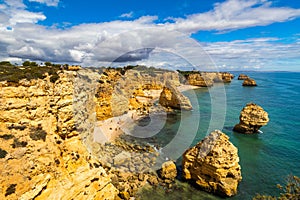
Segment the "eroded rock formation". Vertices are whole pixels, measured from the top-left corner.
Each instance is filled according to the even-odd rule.
[[[163,162],[161,172],[161,176],[163,179],[167,179],[171,181],[175,179],[177,175],[177,171],[175,163],[172,161],[168,161],[164,163]]]
[[[258,105],[254,103],[248,103],[242,110],[239,117],[240,121],[239,124],[235,125],[234,129],[233,130],[237,132],[244,133],[248,134],[257,133],[260,128],[268,123],[269,121],[268,113],[261,107]]]
[[[27,80],[23,79],[13,84],[9,82],[5,81],[0,82],[0,147],[2,156],[0,158],[0,199],[115,199],[119,192],[112,183],[110,176],[96,159],[91,156],[82,142],[82,138],[77,132],[74,115],[75,112],[81,112],[82,108],[74,109],[74,80],[77,75],[77,72],[58,71],[59,78],[55,81],[51,81],[49,76],[45,74],[43,79],[39,78]]]
[[[170,108],[186,110],[192,110],[192,106],[189,99],[186,97],[180,92],[178,90],[174,84],[170,82],[167,82],[167,83],[160,95],[159,102],[161,105],[167,108],[170,107]]]
[[[255,80],[251,78],[248,78],[244,80],[242,85],[245,86],[257,86],[256,81]]]
[[[144,112],[145,115],[148,111],[151,105],[145,104],[136,97],[145,97],[144,91],[151,90],[161,90],[168,80],[173,82],[176,86],[180,85],[178,73],[174,72],[158,70],[151,69],[151,71],[139,70],[132,69],[122,73],[120,71],[113,69],[105,69],[99,81],[99,86],[96,93],[96,112],[98,120],[102,120],[110,118],[114,116],[118,116],[131,109],[137,109]]]
[[[234,77],[234,75],[228,72],[201,72],[200,75],[206,79],[204,80],[209,79],[215,83],[230,83],[231,81]]]
[[[198,73],[192,73],[194,74],[190,74],[187,78],[188,83],[191,85],[203,87],[208,87],[213,86],[213,81],[209,78],[204,77],[206,76],[202,76]]]
[[[241,173],[241,169],[239,163],[238,151],[236,147],[229,141],[229,137],[220,131],[216,130],[217,131],[212,132],[195,146],[187,150],[183,155],[183,174],[185,179],[194,181],[198,185],[204,190],[210,192],[218,194],[222,196],[232,196],[237,194],[237,190],[238,184],[242,178]]]
[[[249,78],[250,77],[244,74],[240,74],[238,77],[238,80],[244,80]]]

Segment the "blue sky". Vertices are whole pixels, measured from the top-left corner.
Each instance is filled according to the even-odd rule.
[[[129,52],[136,58],[134,63],[158,66],[164,66],[168,65],[184,67],[186,62],[207,69],[213,65],[219,70],[277,70],[300,71],[300,1],[296,0],[168,0],[161,1],[155,0],[129,0],[125,1],[115,0],[108,1],[96,0],[0,0],[0,60],[8,60],[14,63],[20,63],[27,59],[39,62],[49,61],[59,63],[79,64],[85,66],[95,66],[108,65],[118,57]],[[155,49],[149,52],[140,49]],[[181,62],[176,57],[186,61]],[[150,54],[144,57],[145,52]],[[172,52],[166,54],[160,52]]]

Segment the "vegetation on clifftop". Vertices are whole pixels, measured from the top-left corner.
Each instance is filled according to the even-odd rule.
[[[12,83],[17,83],[22,79],[32,80],[33,79],[42,79],[46,77],[47,72],[50,77],[50,81],[54,83],[59,77],[58,72],[60,69],[61,71],[60,66],[56,65],[48,66],[39,66],[34,62],[25,61],[22,66],[15,66],[6,61],[2,61],[1,63],[0,61],[0,81],[6,81]]]

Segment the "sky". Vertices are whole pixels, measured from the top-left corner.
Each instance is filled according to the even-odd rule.
[[[142,64],[160,67],[184,69],[198,68],[205,70],[233,71],[238,70],[283,71],[300,71],[300,0],[294,0],[159,0],[112,0],[108,1],[98,0],[0,0],[0,60],[19,64],[27,60],[35,61],[39,63],[46,62],[74,64],[84,66],[116,66],[130,64]]]

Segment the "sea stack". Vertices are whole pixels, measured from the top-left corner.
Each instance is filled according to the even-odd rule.
[[[248,103],[242,110],[240,114],[240,120],[239,124],[235,125],[234,129],[233,130],[237,132],[248,134],[250,134],[257,133],[260,128],[265,125],[269,122],[268,114],[263,108],[258,105],[254,103]]]
[[[190,100],[179,91],[174,84],[173,84],[169,81],[167,81],[166,85],[160,95],[159,102],[161,105],[167,108],[169,107],[174,109],[191,110],[192,110],[192,106]]]
[[[237,190],[238,184],[242,179],[241,172],[241,168],[239,164],[238,149],[229,141],[229,137],[225,134],[218,130],[216,130],[207,136],[195,146],[185,151],[183,155],[183,175],[186,180],[192,180],[204,190],[208,192],[216,193],[221,196],[232,196],[237,194]]]
[[[240,74],[238,77],[238,80],[245,80],[249,78],[248,76],[244,74]]]
[[[242,85],[245,86],[257,86],[257,85],[255,80],[251,78],[246,78],[248,79],[245,79]]]

